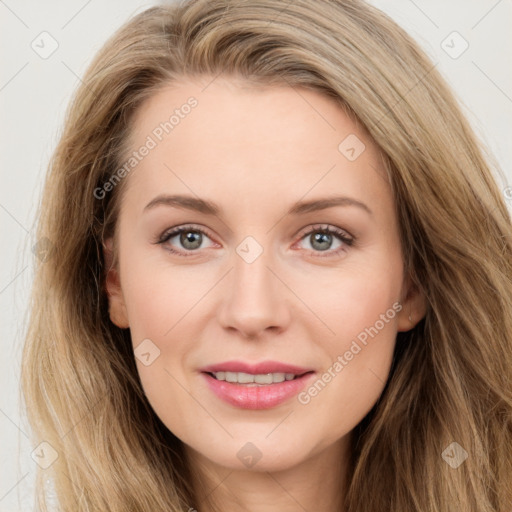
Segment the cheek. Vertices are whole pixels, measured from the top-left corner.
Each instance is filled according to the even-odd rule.
[[[331,331],[332,345],[337,345],[336,339],[343,345],[348,340],[356,337],[363,331],[378,322],[378,329],[386,332],[394,325],[397,312],[397,303],[400,299],[402,279],[400,261],[395,264],[391,259],[382,260],[382,264],[377,264],[377,259],[369,258],[362,261],[348,265],[343,268],[338,272],[330,274],[319,280],[315,280],[315,291],[309,294],[309,300],[314,301],[314,308],[320,312],[320,316]],[[385,326],[380,321],[384,314]]]
[[[168,408],[165,401],[171,396],[177,403],[182,399],[184,403],[190,398],[186,393],[181,397],[182,389],[179,384],[184,382],[186,377],[184,371],[187,355],[199,338],[201,333],[200,322],[194,322],[195,307],[203,304],[198,304],[212,286],[214,276],[209,276],[197,269],[192,275],[192,270],[184,267],[172,267],[166,260],[147,265],[148,258],[144,253],[128,252],[124,260],[123,289],[130,326],[130,331],[138,372],[145,392],[156,411],[165,411],[166,415],[173,416],[173,410]]]
[[[400,298],[400,276],[395,276],[391,270],[386,274],[373,275],[368,279],[355,279],[347,285],[348,293],[344,296],[339,312],[340,320],[337,325],[339,332],[340,342],[337,346],[335,351],[331,351],[331,360],[341,362],[348,381],[348,386],[356,389],[358,385],[365,383],[378,385],[386,381],[389,367],[391,362],[397,334],[397,317],[402,309]]]
[[[326,352],[325,364],[316,381],[299,396],[299,400],[314,418],[325,417],[325,422],[334,415],[342,420],[330,431],[335,436],[349,431],[370,411],[382,392],[389,375],[397,334],[397,317],[402,308],[400,303],[401,279],[399,260],[395,267],[387,264],[387,272],[377,265],[367,265],[346,270],[325,289],[326,293],[318,297],[317,307],[322,306],[321,317],[332,331],[328,337],[316,335],[316,344]]]
[[[170,430],[179,433],[181,438],[186,438],[187,429],[193,427],[187,422],[199,412],[194,409],[195,404],[190,398],[184,370],[187,353],[195,336],[182,336],[183,328],[187,326],[188,314],[193,314],[192,307],[199,299],[197,290],[187,284],[187,279],[181,279],[180,271],[172,273],[172,279],[169,278],[169,270],[134,263],[129,269],[127,257],[127,275],[125,296],[130,324],[130,331],[137,369],[143,390],[153,410]],[[183,413],[190,410],[190,414]]]
[[[375,328],[385,336],[389,336],[389,332],[395,330],[396,317],[401,308],[399,287],[385,279],[369,283],[354,281],[346,284],[343,293],[338,296],[338,305],[334,312],[338,321],[336,322],[337,334],[344,340],[357,338],[364,342],[364,333],[370,330],[376,335]]]
[[[211,287],[215,277],[197,268],[173,266],[163,258],[156,262],[146,263],[149,259],[132,254],[126,261],[126,268],[123,286],[132,337],[135,343],[141,336],[163,340],[181,320],[189,314],[194,306],[205,296]]]
[[[362,314],[357,317],[348,315],[343,325],[339,324],[339,335],[327,349],[328,353],[327,362],[311,385],[303,390],[298,397],[299,403],[304,407],[303,416],[307,423],[311,419],[316,429],[322,424],[322,445],[327,446],[352,430],[370,411],[381,395],[387,382],[392,361],[396,337],[395,321],[397,308],[369,308],[366,314]],[[384,320],[378,318],[383,310]],[[378,310],[377,321],[375,314]]]

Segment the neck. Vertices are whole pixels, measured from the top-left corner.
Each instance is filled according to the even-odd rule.
[[[343,505],[348,467],[350,444],[350,434],[294,466],[283,470],[275,471],[262,469],[254,470],[244,470],[222,467],[186,446],[191,471],[195,478],[193,485],[196,491],[197,501],[193,510],[200,512],[213,512],[229,510],[231,512],[267,512],[272,509],[282,512],[295,512],[299,510],[314,510],[318,512],[344,512]]]

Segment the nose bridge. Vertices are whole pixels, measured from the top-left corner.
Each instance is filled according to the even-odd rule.
[[[261,245],[252,237],[247,237],[236,248],[233,258],[233,267],[227,288],[220,315],[220,319],[224,327],[233,327],[247,335],[252,336],[269,327],[280,327],[285,320],[284,310],[285,306],[284,297],[281,296],[282,287],[271,270],[273,258],[270,249]]]

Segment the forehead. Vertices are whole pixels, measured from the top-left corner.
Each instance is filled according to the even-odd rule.
[[[128,188],[140,198],[152,199],[149,195],[164,192],[188,192],[202,197],[210,195],[211,190],[232,204],[241,199],[260,207],[280,203],[289,196],[294,202],[302,196],[333,192],[362,197],[389,195],[389,187],[381,166],[379,150],[365,130],[346,115],[342,107],[331,98],[310,89],[285,86],[258,86],[239,80],[218,77],[182,81],[167,85],[147,100],[138,110],[131,124],[130,151],[140,153],[144,146],[149,147],[128,178]]]

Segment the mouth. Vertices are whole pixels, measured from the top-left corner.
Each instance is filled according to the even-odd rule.
[[[315,379],[315,371],[305,371],[301,373],[283,372],[259,373],[238,372],[218,370],[219,371],[202,371],[201,373],[209,390],[218,398],[224,402],[239,409],[257,410],[272,409],[288,402]]]
[[[218,371],[216,372],[204,372],[213,378],[219,381],[224,381],[230,383],[242,385],[249,387],[260,386],[265,386],[282,383],[282,382],[295,380],[313,372],[314,371],[309,371],[297,374],[293,373],[276,372],[272,373],[261,373],[255,374],[243,372]]]

